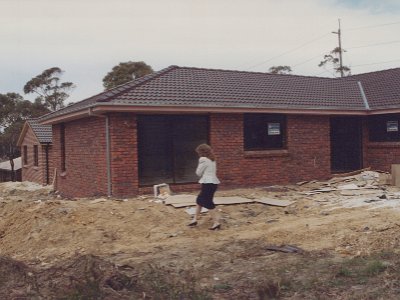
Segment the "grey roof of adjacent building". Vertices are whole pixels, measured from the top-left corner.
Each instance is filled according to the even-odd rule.
[[[91,107],[103,105],[137,107],[158,107],[221,108],[263,109],[318,110],[325,110],[362,111],[396,105],[400,104],[399,98],[400,84],[400,68],[384,71],[358,75],[342,78],[329,78],[293,75],[284,75],[264,73],[171,66],[160,71],[150,74],[66,107],[41,118],[45,120],[79,111]],[[387,78],[391,78],[390,83],[384,82]]]
[[[50,125],[43,125],[39,123],[40,118],[36,118],[38,119],[28,119],[27,121],[30,126],[32,129],[38,140],[41,144],[52,143],[52,126]]]

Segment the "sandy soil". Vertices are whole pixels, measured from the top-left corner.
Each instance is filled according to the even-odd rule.
[[[221,231],[208,231],[212,219],[205,213],[196,228],[186,226],[190,219],[184,208],[178,209],[154,201],[151,195],[130,199],[87,199],[65,200],[52,193],[51,189],[8,183],[0,184],[0,256],[7,256],[32,266],[47,268],[77,255],[89,254],[98,256],[119,266],[144,266],[151,263],[177,270],[194,270],[201,286],[205,287],[222,282],[244,282],[263,274],[269,269],[279,267],[283,259],[291,259],[291,255],[266,250],[267,245],[295,245],[309,252],[328,252],[339,257],[352,257],[387,250],[398,251],[400,244],[400,200],[397,194],[400,189],[386,185],[387,175],[380,173],[380,177],[352,176],[346,179],[339,178],[326,182],[310,182],[299,185],[218,191],[218,196],[239,196],[254,198],[265,196],[278,199],[295,200],[294,204],[287,207],[277,207],[254,203],[234,205],[218,206],[223,218]],[[374,194],[345,196],[339,186],[355,182],[363,192],[370,191]],[[328,187],[336,190],[310,195],[305,193],[323,187]]]

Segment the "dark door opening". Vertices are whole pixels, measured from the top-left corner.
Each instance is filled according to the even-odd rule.
[[[144,115],[138,117],[138,147],[139,169],[139,185],[149,185],[163,183],[177,183],[196,182],[197,178],[195,174],[198,158],[195,149],[199,144],[208,142],[208,116],[178,115]]]
[[[331,171],[334,173],[347,172],[357,170],[362,168],[362,130],[361,119],[356,117],[332,117],[330,120],[330,129],[331,151]]]

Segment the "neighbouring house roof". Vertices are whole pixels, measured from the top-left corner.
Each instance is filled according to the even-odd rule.
[[[48,144],[52,143],[52,126],[50,125],[43,125],[39,123],[40,118],[35,118],[37,119],[30,119],[26,120],[21,133],[18,140],[17,145],[21,146],[26,133],[29,127],[30,128],[31,128],[37,139],[40,144]]]
[[[369,103],[371,109],[380,109],[399,108],[400,104],[400,68],[395,68],[382,71],[379,71],[361,74],[346,77],[346,79],[352,80],[356,80],[361,82],[365,93]]]
[[[8,159],[7,161],[1,162],[0,163],[0,170],[12,170],[11,167],[10,161]],[[20,157],[13,159],[14,163],[14,170],[18,170],[21,169],[21,157]]]
[[[176,112],[185,111],[216,111],[220,112],[233,111],[243,112],[256,110],[263,111],[270,110],[299,112],[314,111],[329,113],[363,114],[370,109],[368,97],[372,97],[372,107],[376,107],[383,100],[382,107],[388,104],[384,100],[387,96],[377,97],[379,91],[375,92],[371,87],[375,75],[365,78],[357,75],[345,78],[327,78],[292,75],[284,75],[265,73],[208,69],[171,66],[167,68],[132,81],[49,114],[41,118],[44,123],[49,124],[59,122],[63,120],[87,116],[93,113],[100,113],[108,111],[164,111]],[[395,93],[389,102],[395,104],[398,97],[400,69],[387,70],[398,80],[391,81],[398,86],[384,93]],[[400,99],[397,100],[400,105]]]

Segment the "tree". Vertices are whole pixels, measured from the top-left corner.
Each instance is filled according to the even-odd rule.
[[[44,104],[37,100],[33,103],[27,100],[24,100],[22,96],[16,93],[8,93],[6,94],[0,94],[0,158],[9,158],[12,164],[12,160],[16,157],[19,156],[20,152],[16,145],[25,119],[34,117],[38,117],[50,111],[44,106]]]
[[[60,68],[54,67],[45,70],[40,74],[33,78],[25,84],[24,89],[24,94],[36,93],[38,96],[38,101],[42,102],[52,111],[54,111],[63,107],[64,107],[64,102],[69,96],[69,92],[76,86],[71,82],[60,82],[60,76],[63,72]]]
[[[340,58],[341,51],[343,51],[340,47],[336,47],[329,53],[331,54],[324,55],[324,60],[319,63],[318,67],[323,67],[328,64],[332,64],[333,68],[334,69],[336,73],[342,74],[345,76],[351,75],[351,69],[347,66],[345,66],[341,65]]]
[[[289,74],[293,71],[292,70],[290,66],[273,66],[269,68],[269,73],[274,74]]]
[[[136,62],[129,61],[129,62],[118,63],[120,64],[113,67],[111,71],[103,78],[103,85],[106,91],[112,88],[130,81],[134,79],[139,78],[146,75],[154,72],[151,66],[148,65],[142,61]]]

